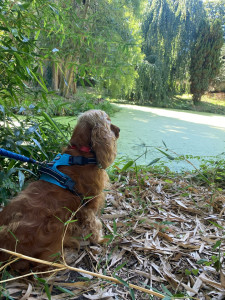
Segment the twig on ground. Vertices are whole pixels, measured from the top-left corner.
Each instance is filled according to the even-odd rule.
[[[47,265],[58,268],[57,271],[59,271],[59,269],[67,269],[86,274],[106,280],[111,281],[117,284],[123,284],[119,280],[113,277],[108,276],[92,272],[77,268],[66,265],[68,264],[63,264],[55,263],[30,257],[19,253],[0,248],[0,251],[2,251],[20,258],[23,259]],[[128,283],[128,286],[133,289],[134,289],[153,295],[162,299],[166,297],[164,295],[154,291],[135,285]],[[0,281],[0,283],[6,282],[17,278],[19,278],[17,277],[9,279]]]

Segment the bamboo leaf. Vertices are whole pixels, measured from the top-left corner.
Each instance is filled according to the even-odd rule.
[[[92,233],[89,234],[84,237],[84,240],[86,240],[93,235],[92,234]]]
[[[121,172],[123,172],[130,168],[134,163],[134,161],[132,160],[130,161],[124,165],[122,169],[121,168]]]
[[[155,159],[148,164],[147,166],[153,165],[154,164],[158,162],[161,158],[157,158]]]
[[[44,288],[47,296],[48,298],[48,300],[51,300],[51,294],[48,284],[44,284]]]
[[[127,263],[126,260],[125,262],[115,268],[114,273],[118,271],[124,267]]]
[[[163,154],[170,160],[173,160],[176,159],[164,151],[158,148],[156,148],[157,150]]]
[[[118,276],[116,275],[113,276],[121,283],[128,288],[129,288],[129,284]]]
[[[64,225],[66,225],[72,223],[77,222],[77,220],[69,220],[65,222]]]
[[[72,296],[74,296],[74,293],[71,291],[65,288],[59,286],[55,286],[58,290],[64,293],[66,293]]]
[[[41,115],[42,113],[42,115],[49,123],[52,127],[53,128],[62,136],[65,142],[69,144],[69,141],[68,140],[61,130],[50,116],[46,113],[42,111]]]

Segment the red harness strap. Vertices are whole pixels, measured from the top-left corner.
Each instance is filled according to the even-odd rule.
[[[77,146],[73,145],[72,146],[71,144],[70,149],[76,149],[80,151],[88,153],[92,151],[91,147],[83,146],[82,145],[79,149]]]

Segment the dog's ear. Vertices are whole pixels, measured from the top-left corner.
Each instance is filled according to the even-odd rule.
[[[91,137],[91,142],[92,148],[96,155],[97,160],[100,165],[103,169],[105,169],[111,165],[114,160],[116,156],[117,151],[116,140],[115,134],[112,131],[109,123],[106,122],[102,124],[97,124],[92,128]]]
[[[91,126],[88,122],[78,121],[78,122],[75,128],[74,129],[70,142],[71,145],[75,145],[79,148],[83,146],[89,147],[90,145],[91,147]]]

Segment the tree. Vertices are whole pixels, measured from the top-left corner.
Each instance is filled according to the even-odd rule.
[[[204,6],[206,10],[208,18],[212,21],[216,20],[216,19],[220,21],[222,26],[223,32],[224,42],[225,40],[225,0],[206,0],[208,1],[204,1]],[[213,82],[212,86],[215,91],[225,91],[225,42],[224,44],[221,53],[221,60],[222,62],[219,74],[218,75]]]
[[[47,48],[53,49],[53,52],[46,62],[47,68],[44,69],[44,75],[53,90],[59,92],[62,96],[67,97],[76,92],[77,73],[81,73],[82,78],[86,72],[86,65],[80,64],[81,53],[85,50],[88,44],[91,49],[92,45],[89,33],[90,25],[88,18],[90,6],[90,0],[85,1],[65,0],[67,1],[58,0],[56,1],[57,7],[57,12],[61,22],[53,22],[53,30],[46,35],[41,37],[41,43]]]
[[[146,60],[153,65],[157,62],[156,67],[160,65],[162,70],[162,83],[164,87],[165,93],[157,93],[156,100],[159,94],[166,97],[157,100],[161,102],[167,101],[169,93],[172,96],[182,85],[186,86],[189,79],[190,49],[192,41],[195,35],[199,23],[205,16],[202,1],[198,0],[191,0],[187,1],[183,0],[179,1],[173,0],[151,0],[142,26],[144,39],[143,50],[146,56]],[[155,78],[151,77],[154,82]]]
[[[52,77],[52,87],[66,97],[73,95],[76,91],[76,82],[83,83],[90,80],[96,82],[101,87],[107,88],[111,95],[116,96],[129,93],[134,85],[137,72],[135,69],[136,64],[141,60],[141,42],[140,25],[136,22],[136,18],[140,15],[141,5],[144,1],[136,0],[111,1],[95,0],[91,1],[59,0],[58,3],[62,26],[59,30],[54,29],[57,34],[53,33],[44,39],[46,46],[58,50],[52,56],[52,60],[49,64],[53,71],[49,73]]]
[[[101,2],[101,14],[98,14],[98,21],[96,20],[94,25],[95,31],[95,38],[100,36],[104,43],[96,43],[96,50],[93,58],[98,60],[98,73],[96,77],[99,82],[99,85],[105,87],[111,96],[116,97],[124,97],[130,94],[135,84],[135,80],[137,76],[136,66],[142,60],[143,56],[141,52],[141,45],[142,41],[141,37],[140,22],[138,22],[139,13],[135,9],[136,7],[135,2],[140,3],[143,1],[122,1],[125,5],[121,5],[121,1],[106,1]]]
[[[138,65],[138,72],[139,76],[136,80],[136,87],[134,97],[136,101],[137,99],[139,103],[143,104],[147,102],[152,102],[150,103],[160,105],[162,100],[166,99],[167,96],[164,87],[162,77],[163,79],[163,71],[160,64],[157,63],[157,62],[153,64],[148,62],[149,61],[144,60],[141,64]]]
[[[219,72],[220,68],[220,54],[221,48],[223,44],[223,34],[221,26],[221,23],[217,20],[210,24],[207,20],[203,20],[200,24],[196,37],[191,50],[190,78],[190,90],[193,95],[192,99],[195,105],[198,105],[201,99],[201,96],[207,91],[210,84]]]
[[[43,80],[37,70],[42,58],[38,55],[36,50],[37,40],[41,31],[47,32],[51,22],[46,24],[46,19],[51,20],[51,18],[57,19],[54,12],[53,13],[54,6],[42,0],[24,1],[14,1],[7,0],[1,1],[0,10],[0,71],[0,96],[4,101],[8,99],[17,101],[17,96],[25,91],[31,91],[28,84],[24,82],[37,81],[42,88],[43,92],[47,92],[47,89]]]
[[[48,12],[50,20],[52,12],[48,4],[41,0],[35,1],[14,1],[7,0],[1,1],[0,10],[0,71],[0,95],[2,99],[8,99],[17,101],[17,97],[19,93],[24,92],[24,90],[29,90],[29,86],[24,83],[33,80],[37,80],[45,92],[47,92],[44,82],[37,72],[38,63],[41,59],[35,51],[36,41],[41,29],[45,30],[42,26]],[[38,12],[42,9],[43,18],[41,20]]]
[[[225,0],[207,0],[205,1],[204,2],[204,6],[206,10],[208,18],[212,20],[219,19],[223,27],[225,24]],[[225,31],[225,28],[224,29]]]

